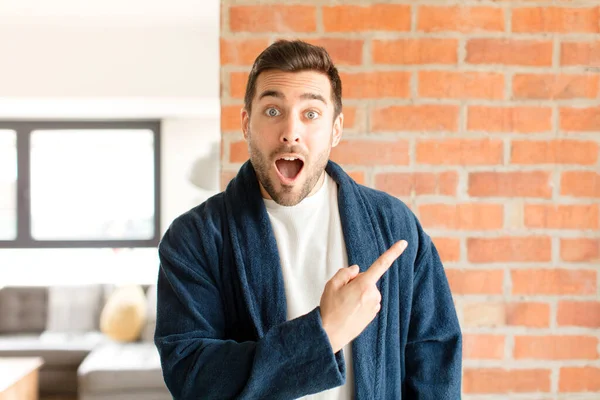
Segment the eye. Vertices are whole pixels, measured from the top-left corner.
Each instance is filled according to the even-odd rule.
[[[265,114],[270,117],[275,117],[280,115],[280,111],[275,108],[271,107],[265,110]]]
[[[311,111],[306,112],[306,114],[305,114],[307,118],[313,120],[318,118],[320,114],[315,111],[311,110]]]

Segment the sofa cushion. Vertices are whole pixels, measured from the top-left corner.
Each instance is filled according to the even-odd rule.
[[[78,370],[79,388],[81,393],[110,391],[159,390],[166,390],[161,368],[159,355],[155,345],[148,343],[125,343],[111,342],[94,349],[81,365]]]
[[[86,332],[99,330],[99,318],[102,307],[102,298],[104,288],[100,285],[89,284],[91,285],[71,286],[53,286],[48,288],[48,316],[46,330],[56,332]]]
[[[79,365],[94,348],[106,340],[99,332],[90,332],[83,334],[68,334],[46,333],[39,335],[0,335],[0,356],[24,356],[22,357],[35,356],[42,357],[44,361],[42,369],[54,367],[65,367],[74,368]]]
[[[101,313],[100,320],[100,328],[103,333],[115,341],[128,342],[136,341],[140,336],[146,322],[147,312],[146,298],[142,288],[138,285],[127,285],[118,288],[111,293]]]
[[[48,292],[46,287],[5,287],[0,290],[0,334],[19,333],[40,333],[46,328],[47,308],[47,302]]]

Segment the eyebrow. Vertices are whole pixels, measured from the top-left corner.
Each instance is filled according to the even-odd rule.
[[[285,95],[281,92],[276,90],[266,90],[260,94],[259,99],[260,100],[265,97],[273,97],[281,99],[285,99]],[[327,106],[327,102],[324,97],[319,94],[307,92],[300,96],[301,99],[318,100],[322,102]]]

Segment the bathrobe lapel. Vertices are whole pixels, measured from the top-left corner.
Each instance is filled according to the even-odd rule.
[[[246,162],[241,168],[238,174],[227,187],[225,198],[227,211],[227,221],[236,268],[249,314],[259,338],[265,335],[270,328],[286,321],[287,309],[284,285],[277,245],[260,191],[255,172],[250,162]],[[325,171],[338,183],[338,203],[349,264],[358,264],[362,273],[373,263],[386,248],[371,207],[363,198],[356,183],[336,164],[330,161]],[[380,360],[383,340],[381,334],[385,329],[385,299],[385,293],[383,293],[382,309],[378,315],[352,343],[356,398],[363,399],[377,398],[382,367]],[[382,285],[385,276],[377,283],[380,290],[388,285]]]
[[[367,203],[361,194],[358,185],[335,163],[329,162],[326,171],[338,184],[338,200],[340,216],[346,247],[349,265],[358,265],[361,272],[365,272],[368,268],[386,249],[379,227],[376,222],[371,205]],[[382,293],[382,308],[376,317],[367,327],[352,343],[352,350],[355,385],[355,394],[357,399],[379,399],[379,386],[383,372],[382,357],[383,335],[387,322],[385,318],[387,306],[386,299],[387,285],[383,284],[386,278],[385,274],[376,285]]]

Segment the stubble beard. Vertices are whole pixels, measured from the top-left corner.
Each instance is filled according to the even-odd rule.
[[[317,155],[313,163],[311,159],[306,153],[296,146],[282,146],[273,152],[267,157],[258,149],[252,139],[252,135],[248,127],[248,142],[250,157],[250,161],[256,173],[258,180],[270,197],[278,204],[284,206],[295,206],[308,196],[319,180],[323,173],[328,162],[331,144],[329,148]],[[286,185],[280,184],[281,189],[277,191],[270,172],[277,155],[284,153],[294,153],[303,155],[305,157],[303,169],[300,173],[305,174],[306,178],[299,192],[293,194],[293,189],[298,184],[290,185]]]

